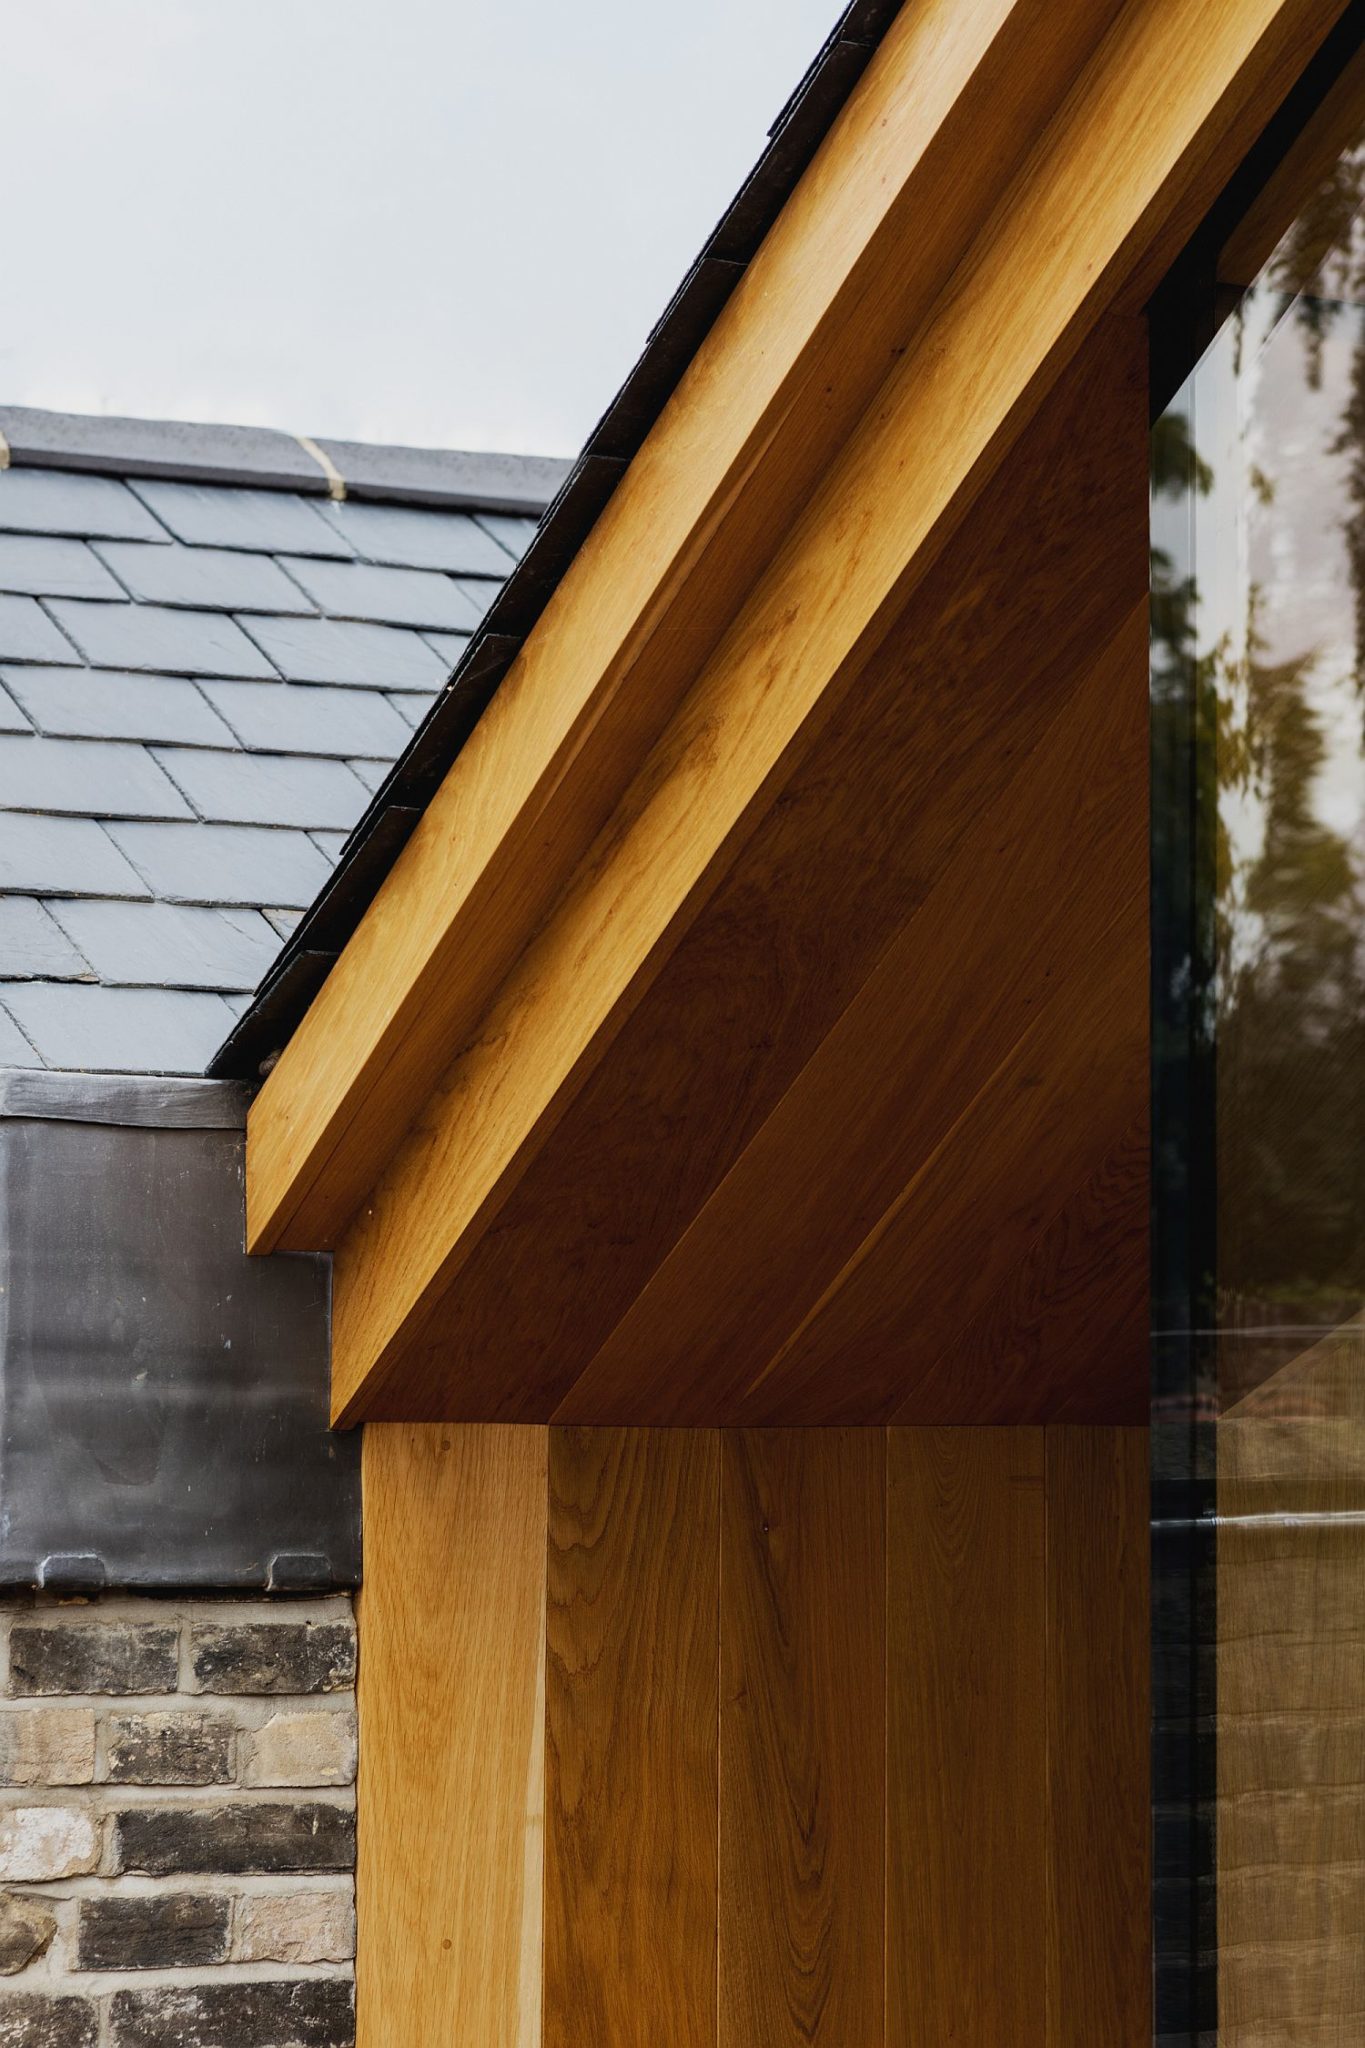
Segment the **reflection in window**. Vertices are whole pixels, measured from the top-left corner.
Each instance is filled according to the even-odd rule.
[[[1317,162],[1287,227],[1247,283],[1256,221],[1223,252],[1222,326],[1153,432],[1153,1032],[1155,1136],[1154,1540],[1157,2031],[1162,2039],[1226,2048],[1340,2048],[1365,2041],[1365,145],[1359,125],[1322,160],[1321,134],[1299,164]]]

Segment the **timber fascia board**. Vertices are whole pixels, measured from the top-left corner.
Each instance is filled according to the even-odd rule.
[[[450,1060],[479,1036],[496,991],[547,916],[790,530],[791,522],[911,341],[1000,197],[1002,179],[1019,164],[1106,28],[1117,0],[914,0],[893,24],[868,71],[621,484],[252,1108],[246,1217],[251,1250],[335,1246]]]
[[[1116,17],[1094,2],[1071,10],[1072,40],[1059,35],[1025,118],[1001,137],[991,184],[956,206],[968,105],[977,155],[991,156],[971,87],[999,77],[1000,44],[1036,9],[908,7],[571,571],[252,1111],[248,1195],[254,1244],[337,1245],[333,1388],[339,1418],[382,1415],[444,1295],[765,811],[835,717],[851,715],[849,686],[1094,325],[1172,258],[1191,212],[1206,206],[1340,11],[1304,0],[1133,0]],[[915,213],[941,220],[928,279],[907,265]],[[939,98],[926,133],[921,58],[936,55]]]

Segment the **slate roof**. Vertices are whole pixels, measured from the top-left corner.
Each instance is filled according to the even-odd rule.
[[[901,5],[901,0],[851,0],[771,128],[766,147],[646,341],[644,352],[591,435],[542,519],[532,543],[460,655],[450,680],[403,756],[381,783],[325,885],[210,1064],[211,1074],[254,1081],[268,1069],[290,1037],[444,776],[766,235],[856,85]]]
[[[565,464],[305,441],[259,431],[0,410],[0,559],[0,1066],[201,1073],[299,918],[324,885],[346,837],[439,691],[527,544]]]

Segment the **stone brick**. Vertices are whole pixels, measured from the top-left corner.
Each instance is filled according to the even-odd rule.
[[[350,1870],[354,1859],[354,1813],[326,1802],[301,1803],[235,1803],[212,1807],[169,1806],[126,1809],[115,1815],[115,1866],[118,1870],[160,1876],[187,1873],[302,1872]]]
[[[57,1925],[56,1917],[42,1901],[11,1894],[0,1894],[0,1976],[14,1976],[46,1952],[54,1936]]]
[[[356,1665],[355,1634],[350,1622],[325,1622],[244,1624],[196,1627],[192,1642],[194,1678],[205,1691],[217,1694],[292,1694],[323,1693],[346,1689],[354,1682]]]
[[[9,1691],[12,1696],[39,1696],[59,1694],[121,1694],[174,1692],[178,1682],[178,1629],[173,1625],[113,1623],[80,1624],[37,1621],[16,1624],[11,1632]]]
[[[193,1713],[159,1712],[112,1717],[108,1725],[107,1750],[108,1778],[112,1783],[147,1785],[204,1785],[233,1783],[235,1725],[225,1716]]]
[[[0,1713],[0,1783],[7,1785],[58,1787],[87,1784],[93,1780],[95,1757],[95,1716],[91,1709],[22,1709]]]
[[[94,1818],[82,1810],[56,1806],[15,1807],[0,1813],[0,1882],[28,1883],[52,1881],[95,1871],[99,1860],[101,1838]]]
[[[96,1897],[80,1900],[75,1968],[82,1970],[168,1969],[215,1965],[227,1960],[231,1903],[226,1897],[207,1894],[179,1894]]]
[[[298,1787],[347,1785],[355,1780],[357,1760],[357,1738],[355,1717],[351,1712],[318,1711],[275,1714],[247,1739],[247,1762],[243,1781],[250,1786]]]
[[[35,1993],[6,1992],[0,1992],[0,2048],[94,2048],[98,2038],[98,2007],[89,1999],[67,1996],[50,1997]]]
[[[353,1990],[349,1983],[338,1980],[293,1980],[118,1991],[111,2002],[109,2048],[287,2048],[349,2048],[355,2039]]]
[[[246,1963],[310,1964],[350,1962],[355,1953],[355,1911],[351,1891],[338,1889],[327,1892],[268,1894],[253,1894],[240,1898],[237,1909],[234,1960]]]

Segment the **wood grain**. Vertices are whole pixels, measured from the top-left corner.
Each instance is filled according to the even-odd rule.
[[[1114,0],[919,0],[903,10],[618,489],[254,1107],[248,1178],[248,1232],[253,1249],[334,1244],[451,1054],[473,1036],[495,988],[548,910],[774,553],[801,505],[914,334],[1117,8]]]
[[[722,1433],[722,1514],[719,2048],[838,2048],[882,2040],[884,2007],[885,1653],[885,1446],[881,1431]]]
[[[1047,1555],[1049,1923],[1047,1949],[1047,2048],[1149,2048],[1151,2029],[1149,1690],[1148,1440],[1146,1430],[1061,1426],[1046,1430]]]
[[[800,1426],[889,1420],[916,1372],[993,1293],[1063,1199],[1146,1098],[1146,853],[1144,813],[1131,794],[1145,773],[1145,606],[1094,667],[1094,688],[1042,742],[875,971],[561,1406],[576,1421],[610,1416],[631,1403],[657,1421]],[[951,1420],[976,1420],[967,1386]]]
[[[381,1425],[366,1430],[363,1452],[366,1579],[360,1603],[360,1726],[357,2001],[359,2048],[443,2048],[464,2040],[501,2048],[541,2048],[541,1985],[544,1621],[546,1537],[546,1431],[529,1428]]]
[[[945,2043],[1047,2048],[1045,1974],[1048,1886],[1044,1443],[1040,1429],[908,1429],[888,1432],[887,1653],[887,2048],[942,2048]]]
[[[1149,1256],[1150,1206],[1148,1119],[1146,1111],[1121,1132],[1098,1166],[1050,1218],[983,1309],[956,1331],[929,1368],[916,1368],[895,1416],[902,1423],[940,1424],[970,1419],[983,1424],[1030,1424],[1049,1420],[1133,1425],[1145,1422],[1149,1397],[1150,1301]]]
[[[1132,673],[1121,679],[1095,659],[1144,602],[1148,576],[1146,334],[1140,323],[1110,323],[1044,407],[1009,465],[892,631],[859,683],[858,718],[837,727],[803,765],[636,1011],[442,1301],[423,1357],[409,1350],[405,1399],[492,1421],[564,1418],[595,1423],[654,1419],[631,1406],[633,1370],[612,1390],[597,1376],[569,1392],[896,938],[954,869],[962,886],[935,928],[946,950],[927,973],[923,958],[936,941],[919,926],[895,992],[903,1003],[923,992],[918,1032],[923,1103],[948,1106],[947,1054],[923,1019],[931,981],[945,1039],[956,1026],[958,993],[978,974],[982,1005],[1025,1004],[1026,973],[1012,990],[988,935],[1002,928],[1014,947],[1074,895],[1083,839],[1062,784],[1099,755],[1106,802],[1093,808],[1105,839],[1127,818],[1132,843],[1145,860],[1146,641],[1137,619]],[[698,1307],[708,1297],[705,1278],[678,1284]],[[816,1192],[828,1177],[828,1153],[807,1185]]]
[[[546,1687],[545,2048],[716,2048],[719,1449],[715,1433],[556,1430],[551,1433]]]
[[[857,678],[1062,373],[1228,139],[1251,126],[1292,54],[1326,30],[1333,10],[1306,0],[1250,0],[1212,8],[1203,0],[1136,0],[1120,16],[954,273],[953,280],[808,496],[787,503],[788,532],[657,738],[546,920],[529,927],[499,992],[406,1137],[338,1248],[334,1363],[339,1414],[375,1413],[413,1342],[655,980],[801,762],[847,710]]]

